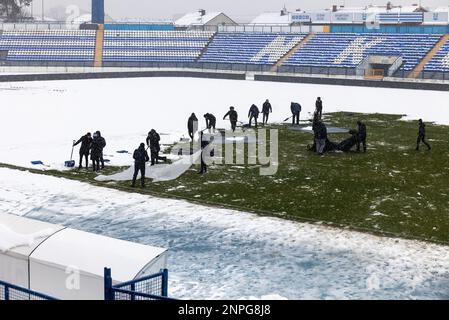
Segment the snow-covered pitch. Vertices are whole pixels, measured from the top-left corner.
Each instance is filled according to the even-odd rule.
[[[310,118],[309,112],[313,112],[316,98],[320,95],[324,102],[324,112],[341,111],[405,114],[407,119],[421,119],[449,125],[449,109],[446,104],[449,93],[443,92],[316,85],[245,81],[178,78],[139,78],[130,79],[82,80],[0,84],[1,101],[0,116],[2,123],[0,127],[0,162],[30,167],[30,161],[41,160],[50,168],[63,169],[64,163],[70,156],[72,141],[89,131],[100,130],[108,143],[105,152],[113,165],[126,165],[132,163],[130,156],[115,153],[120,150],[134,151],[152,128],[170,135],[162,135],[162,143],[172,143],[187,135],[187,119],[193,111],[197,114],[201,126],[205,127],[203,115],[208,112],[216,115],[219,127],[229,127],[229,122],[221,120],[231,105],[235,107],[244,122],[250,106],[254,103],[260,106],[268,97],[273,105],[273,113],[270,120],[280,122],[290,115],[290,101],[301,102],[303,109],[302,117]],[[75,149],[74,157],[79,158]]]
[[[0,168],[0,211],[56,223],[83,230],[150,245],[168,247],[171,252],[169,261],[171,295],[180,298],[309,298],[313,299],[376,298],[448,298],[448,252],[446,247],[427,243],[378,237],[356,232],[262,217],[247,213],[194,205],[184,201],[169,200],[105,189],[78,182]],[[290,101],[302,103],[304,118],[313,110],[316,97],[322,96],[325,112],[339,111],[393,113],[407,115],[405,119],[421,119],[449,125],[449,111],[445,105],[448,92],[364,88],[243,81],[176,78],[81,80],[71,81],[1,84],[0,133],[0,162],[31,167],[31,160],[41,160],[51,168],[61,169],[70,155],[72,141],[88,131],[100,130],[109,142],[105,152],[115,166],[133,163],[130,155],[115,153],[119,150],[134,150],[152,127],[162,133],[163,142],[170,143],[187,134],[187,117],[194,111],[201,120],[204,113],[211,112],[217,116],[219,127],[229,127],[228,122],[220,120],[232,104],[244,119],[251,104],[261,105],[266,98],[271,100],[274,110],[270,120],[281,121],[290,115]]]

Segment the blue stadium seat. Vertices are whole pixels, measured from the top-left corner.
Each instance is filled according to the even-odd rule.
[[[110,62],[195,62],[198,58],[203,50],[214,34],[213,32],[195,31],[146,31],[142,30],[126,31],[120,31],[106,30],[104,38],[103,61]]]
[[[205,54],[200,58],[200,62],[220,63],[249,64],[273,65],[282,57],[302,40],[306,36],[305,34],[283,33],[268,33],[246,32],[218,32]]]
[[[311,39],[300,49],[293,54],[284,64],[288,66],[336,67],[355,68],[365,58],[370,55],[401,55],[404,61],[401,70],[411,71],[435,45],[441,37],[437,35],[417,34],[365,34],[343,33],[339,34],[335,33],[318,33]]]
[[[52,62],[56,61],[69,62],[93,62],[95,51],[95,43],[96,31],[90,30],[47,30],[39,31],[4,31],[0,36],[0,50],[7,50],[8,52],[6,59],[9,61],[37,61]]]
[[[423,71],[444,72],[446,73],[449,72],[449,41],[447,41],[440,49],[437,53],[426,65]]]

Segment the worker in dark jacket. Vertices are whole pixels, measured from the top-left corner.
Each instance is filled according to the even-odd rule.
[[[234,107],[231,106],[230,109],[223,118],[224,121],[229,115],[229,119],[231,124],[231,128],[233,132],[235,132],[238,120],[238,116],[237,112],[236,112]]]
[[[248,115],[249,121],[249,127],[251,127],[252,121],[254,119],[256,129],[258,127],[258,123],[257,122],[260,112],[258,108],[254,103],[250,108],[249,111]]]
[[[320,120],[322,119],[323,102],[322,101],[320,97],[318,97],[316,101],[316,111],[318,115]]]
[[[206,127],[209,131],[209,133],[210,133],[212,129],[215,134],[216,124],[216,118],[213,114],[207,113],[204,116],[206,123]]]
[[[292,125],[299,125],[300,114],[302,109],[301,105],[298,103],[292,102],[291,105],[291,111],[293,116],[292,117]]]
[[[141,143],[138,149],[135,150],[133,156],[135,163],[134,174],[133,176],[132,187],[135,187],[137,176],[140,170],[141,178],[141,187],[144,188],[145,186],[145,175],[146,163],[150,160],[147,152],[145,149],[145,144]]]
[[[77,141],[72,145],[76,146],[81,143],[81,146],[79,152],[80,157],[79,166],[80,170],[82,167],[82,162],[83,158],[85,158],[86,166],[86,170],[88,167],[88,158],[92,141],[91,133],[89,131],[87,134],[83,136]]]
[[[96,131],[93,136],[93,139],[91,145],[91,159],[93,163],[93,170],[95,171],[99,171],[100,169],[100,161],[101,163],[101,169],[105,168],[104,167],[103,150],[104,149],[106,145],[106,141],[105,140],[101,135],[100,131]]]
[[[215,154],[215,150],[206,149],[213,141],[214,137],[212,136],[204,136],[204,131],[200,131],[199,136],[200,136],[201,150],[201,168],[199,174],[203,174],[207,173],[207,164],[206,162],[209,156],[214,158]],[[209,151],[209,154],[206,152]]]
[[[319,155],[323,155],[326,144],[327,136],[327,129],[324,123],[320,121],[315,126],[314,134],[316,146],[316,153]]]
[[[425,125],[422,120],[423,119],[419,119],[419,128],[417,142],[416,150],[418,151],[419,150],[420,142],[423,142],[427,147],[429,151],[431,150],[431,146],[430,145],[426,140],[426,130]]]
[[[367,149],[366,144],[367,132],[366,125],[360,121],[357,122],[358,127],[357,132],[358,130],[357,148],[357,152],[360,152],[360,144],[363,144],[363,150],[365,154]]]
[[[263,105],[262,109],[263,117],[263,123],[264,125],[268,123],[269,115],[271,112],[272,114],[272,106],[269,101],[268,98]]]
[[[192,140],[193,141],[195,133],[198,131],[198,120],[194,112],[188,119],[188,131],[189,135]]]
[[[156,164],[158,164],[159,160],[166,162],[167,162],[167,158],[165,157],[160,157],[159,154],[161,149],[160,144],[160,135],[153,129],[151,129],[151,130],[148,134],[146,141],[148,148],[149,146],[151,157],[151,165],[153,166]]]
[[[320,121],[318,113],[315,111],[313,115],[312,125],[312,129],[315,133],[315,128],[316,126]]]
[[[349,133],[351,136],[351,137],[346,139],[341,142],[336,146],[336,150],[339,150],[345,152],[350,152],[353,147],[359,143],[359,131],[355,130],[350,130]]]

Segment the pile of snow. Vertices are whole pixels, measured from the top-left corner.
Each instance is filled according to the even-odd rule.
[[[14,231],[0,223],[0,252],[5,252],[17,247],[25,246],[30,247],[38,240],[50,236],[56,231],[52,229],[47,229],[31,234],[21,234]]]

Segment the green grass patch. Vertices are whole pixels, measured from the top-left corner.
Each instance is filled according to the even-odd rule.
[[[290,131],[287,126],[272,126],[279,129],[279,170],[275,176],[259,176],[259,167],[252,165],[241,165],[211,166],[207,175],[198,175],[199,166],[195,166],[176,181],[153,183],[148,180],[147,189],[130,189],[130,182],[98,182],[94,180],[96,173],[75,170],[61,172],[28,170],[34,172],[83,181],[97,185],[126,191],[187,200],[213,206],[231,208],[302,221],[312,221],[380,234],[394,235],[406,238],[416,238],[436,242],[449,242],[449,165],[448,126],[427,125],[428,138],[433,148],[429,153],[423,145],[421,152],[415,152],[415,146],[418,127],[416,122],[400,121],[401,115],[335,113],[326,115],[325,122],[337,127],[354,128],[358,119],[362,119],[368,126],[368,153],[331,153],[320,157],[306,150],[306,146],[312,142],[312,134]],[[125,169],[108,167],[102,174],[111,174]],[[331,141],[341,141],[348,135],[330,135]],[[16,168],[12,166],[1,165],[5,167]]]

